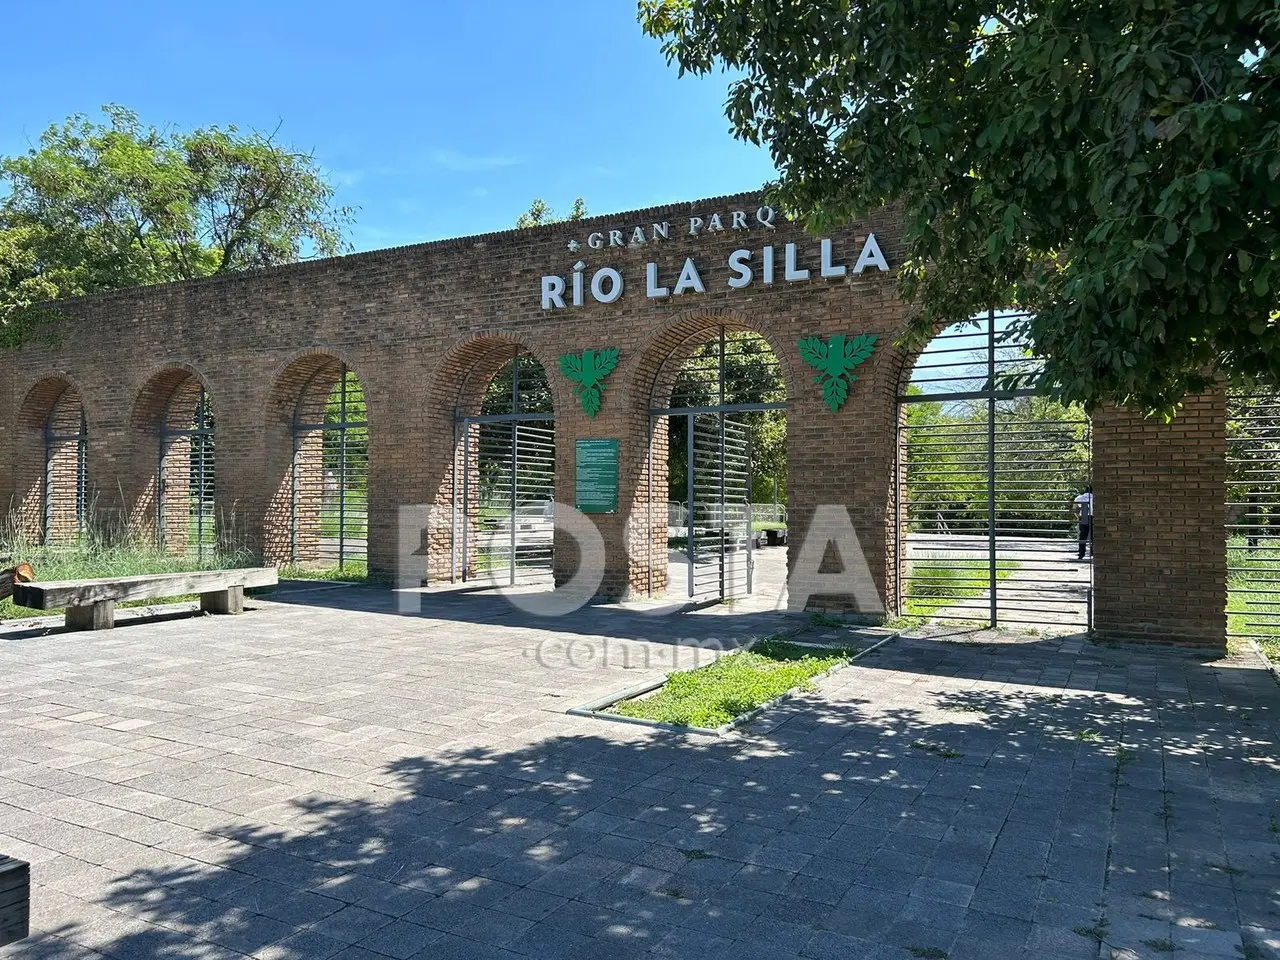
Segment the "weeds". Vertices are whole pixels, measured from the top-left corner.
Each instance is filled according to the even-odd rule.
[[[949,759],[961,757],[963,754],[955,750],[944,743],[931,741],[917,740],[912,742],[910,746],[915,749],[931,753],[943,759]]]

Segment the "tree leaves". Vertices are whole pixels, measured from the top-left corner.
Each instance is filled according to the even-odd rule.
[[[725,111],[737,136],[769,147],[781,178],[768,189],[774,202],[815,229],[899,203],[907,251],[898,273],[900,293],[920,305],[909,339],[917,346],[942,326],[1004,305],[1032,312],[1028,332],[1045,361],[1045,385],[1090,408],[1107,399],[1166,414],[1215,367],[1276,386],[1280,377],[1280,156],[1280,10],[1274,3],[1030,0],[997,26],[986,0],[907,4],[892,0],[775,5],[717,0],[643,0],[640,21],[680,69],[702,74],[726,65],[737,73]]]
[[[32,306],[45,300],[145,284],[197,278],[240,269],[272,266],[316,255],[334,255],[348,248],[343,235],[352,210],[333,205],[333,189],[312,157],[276,142],[273,136],[214,127],[188,132],[142,126],[136,115],[121,106],[104,107],[105,123],[77,115],[44,131],[38,146],[24,155],[0,159],[0,182],[8,192],[0,202],[0,343],[18,344],[46,319],[47,309]]]

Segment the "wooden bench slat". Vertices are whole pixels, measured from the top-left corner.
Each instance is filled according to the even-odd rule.
[[[30,928],[30,868],[27,862],[0,854],[0,948],[28,937]]]
[[[182,595],[207,593],[239,586],[248,588],[272,586],[278,583],[278,571],[273,566],[224,570],[145,575],[80,581],[35,582],[15,585],[14,604],[33,609],[44,610],[83,606],[107,600],[118,602],[162,598]]]

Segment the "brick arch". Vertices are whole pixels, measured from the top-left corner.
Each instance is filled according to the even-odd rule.
[[[454,341],[434,372],[426,399],[428,422],[427,448],[449,454],[433,458],[425,487],[431,500],[432,519],[427,544],[429,582],[444,582],[453,575],[454,519],[453,506],[455,477],[463,475],[463,446],[456,431],[456,417],[479,415],[486,388],[492,380],[519,350],[533,357],[543,367],[550,385],[553,411],[558,418],[572,399],[563,377],[558,375],[558,360],[540,344],[511,330],[490,328]]]
[[[128,528],[131,535],[153,543],[160,543],[161,511],[176,521],[165,524],[164,547],[178,553],[188,547],[188,524],[175,518],[185,517],[190,501],[190,468],[192,445],[191,439],[173,441],[166,448],[161,439],[162,429],[184,430],[188,428],[194,418],[201,390],[205,391],[217,422],[217,401],[204,375],[187,362],[172,361],[151,369],[136,394],[129,421],[131,455],[127,475],[126,501],[129,505]],[[161,471],[167,476],[161,503]]]
[[[130,428],[135,434],[149,430],[156,434],[165,423],[172,425],[182,415],[181,400],[177,406],[173,403],[179,390],[198,389],[201,385],[212,399],[213,395],[206,377],[196,368],[188,363],[173,361],[154,368],[143,378],[142,385],[136,393],[130,419]]]
[[[10,511],[15,532],[33,542],[55,543],[75,540],[84,524],[86,414],[82,393],[70,377],[59,373],[40,378],[27,390],[15,418],[14,496]]]
[[[778,361],[789,404],[796,402],[798,380],[790,351],[783,349],[779,336],[767,324],[737,312],[720,308],[699,308],[678,313],[650,333],[631,360],[627,376],[626,395],[632,398],[631,418],[636,436],[647,438],[631,467],[636,480],[630,491],[628,538],[628,586],[639,593],[667,589],[667,479],[669,444],[666,418],[656,420],[650,428],[649,409],[666,407],[683,363],[722,326],[732,331],[755,333],[765,341]],[[652,492],[646,478],[653,477]]]
[[[767,325],[745,315],[730,310],[711,308],[699,308],[677,314],[652,332],[632,358],[627,378],[629,394],[648,407],[660,406],[674,384],[681,364],[722,325],[734,331],[756,333],[766,342],[778,360],[789,402],[795,402],[797,379],[790,352],[782,348],[777,336]]]
[[[554,375],[558,367],[558,359],[548,355],[540,345],[512,331],[493,329],[472,334],[451,344],[433,376],[427,399],[427,410],[446,413],[451,417],[456,413],[463,416],[479,414],[483,397],[490,381],[512,358],[517,348],[534,357],[543,368],[551,385],[553,408],[558,412],[565,407],[568,397],[561,379]]]
[[[354,374],[365,400],[369,447],[373,441],[373,417],[365,379],[339,351],[318,347],[296,351],[275,369],[265,404],[263,419],[266,453],[266,484],[269,497],[263,524],[263,552],[266,563],[313,563],[320,561],[321,513],[325,489],[323,430],[297,434],[296,425],[323,423],[328,400],[344,371]],[[366,463],[363,470],[366,489],[370,465]]]

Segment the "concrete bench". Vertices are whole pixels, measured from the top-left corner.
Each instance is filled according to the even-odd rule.
[[[66,628],[70,630],[100,630],[114,627],[115,603],[198,594],[202,611],[213,614],[240,614],[244,608],[244,589],[271,586],[279,583],[276,567],[251,568],[145,575],[93,580],[21,583],[15,585],[13,599],[16,605],[39,610],[65,609]]]
[[[30,869],[26,862],[0,854],[0,948],[29,936],[30,898]]]

